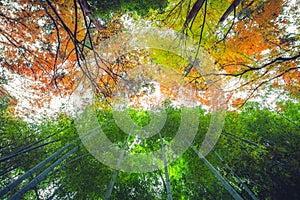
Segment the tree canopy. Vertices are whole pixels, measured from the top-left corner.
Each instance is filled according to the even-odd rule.
[[[163,0],[115,0],[111,1],[81,0],[60,0],[16,1],[0,0],[0,126],[0,198],[7,199],[208,199],[299,199],[300,170],[300,115],[299,111],[300,67],[300,10],[297,1],[291,0]],[[50,119],[40,111],[51,112],[56,105],[61,106]],[[104,149],[103,141],[110,141],[111,145]],[[114,160],[114,167],[108,164],[107,160]]]

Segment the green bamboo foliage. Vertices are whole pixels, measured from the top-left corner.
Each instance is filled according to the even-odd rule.
[[[59,150],[57,151],[49,157],[44,160],[28,171],[21,176],[13,182],[11,183],[0,191],[0,198],[7,194],[7,193],[15,188],[23,181],[33,175],[47,164],[58,157],[61,154],[66,150],[72,146],[73,146],[82,138],[88,135],[98,128],[94,128],[96,129],[91,130],[82,136],[76,139]]]
[[[3,176],[1,180],[13,180],[11,183],[3,183],[4,186],[1,191],[1,198],[14,199],[27,198],[36,198],[36,195],[48,185],[49,180],[54,193],[47,194],[47,198],[60,199],[66,198],[73,199],[97,199],[101,198],[112,199],[118,198],[129,199],[169,199],[187,198],[192,200],[204,198],[211,199],[216,198],[251,199],[256,200],[281,195],[272,189],[271,184],[278,188],[288,186],[297,180],[297,169],[299,146],[299,135],[295,126],[289,126],[289,122],[284,120],[279,116],[267,111],[254,110],[248,119],[243,121],[236,121],[234,117],[241,118],[247,114],[229,113],[227,126],[213,152],[205,157],[195,147],[201,145],[206,128],[209,123],[209,116],[201,115],[201,123],[193,145],[182,157],[171,164],[167,165],[167,145],[172,139],[172,134],[177,128],[172,126],[160,132],[148,143],[148,137],[144,142],[142,147],[153,151],[158,150],[161,154],[161,170],[144,174],[136,174],[114,171],[111,177],[107,177],[107,172],[110,171],[109,167],[103,165],[91,156],[84,156],[89,154],[87,150],[82,148],[77,152],[79,139],[90,140],[92,136],[77,138],[76,140],[61,138],[66,140],[66,145],[62,147],[63,151],[56,154],[59,150],[55,152],[51,160],[46,159],[14,180],[10,174],[8,179]],[[115,138],[125,142],[121,153],[118,157],[117,167],[121,165],[124,158],[126,147],[130,142],[129,138],[131,134],[122,137],[124,133],[108,122],[105,131],[107,135],[114,134]],[[170,111],[172,122],[181,117],[177,112]],[[297,197],[297,191],[284,188],[283,192],[290,191],[290,197]],[[28,150],[43,144],[37,143],[22,150]],[[297,123],[297,114],[292,113],[291,119]],[[28,153],[28,160],[35,159]],[[222,170],[215,167],[222,163]],[[255,120],[255,127],[250,123]],[[17,166],[16,171],[23,168]],[[5,161],[11,162],[12,158]],[[288,175],[283,175],[283,170]],[[56,177],[60,177],[58,183]],[[261,134],[265,138],[260,138]],[[293,179],[289,177],[290,173]]]
[[[57,151],[49,157],[41,162],[31,169],[25,173],[16,180],[0,191],[0,197],[2,197],[10,191],[17,187],[21,182],[30,177],[35,173],[41,169],[43,167],[50,162],[55,159],[62,153],[67,149],[72,146],[75,145],[75,141],[76,142],[80,139],[76,139],[76,140],[72,142],[64,147]]]
[[[221,162],[226,164],[225,165],[225,166],[238,180],[239,182],[243,187],[249,195],[253,200],[258,200],[256,196],[254,194],[249,188],[241,179],[232,169],[227,163],[225,163],[225,162],[219,154],[214,150],[214,153]]]
[[[128,145],[128,141],[129,141],[131,135],[132,135],[134,128],[134,126],[132,126],[125,143],[122,149],[122,152],[121,152],[116,168],[118,168],[114,171],[113,176],[110,182],[106,193],[104,199],[107,200],[109,199],[112,193],[114,185],[116,181],[118,173],[118,169],[121,164],[122,161],[125,153],[125,151]]]
[[[17,152],[10,155],[2,158],[0,159],[0,163],[3,162],[4,162],[10,159],[20,155],[24,153],[27,153],[35,150],[45,146],[53,143],[59,141],[57,140],[53,140],[55,141],[51,141],[37,146],[29,148],[25,148],[21,150],[17,151]]]
[[[165,182],[166,187],[167,191],[167,194],[168,200],[172,200],[173,199],[172,196],[171,186],[170,181],[168,169],[166,157],[165,150],[165,142],[164,144],[163,139],[160,132],[159,134],[161,143],[162,155],[163,160],[164,164],[164,170],[166,179]]]
[[[32,180],[24,186],[14,194],[10,197],[10,200],[19,199],[28,191],[32,189],[38,185],[41,182],[48,177],[48,173],[50,172],[73,153],[78,150],[79,146],[76,146],[71,150],[60,158],[55,162],[47,168]]]
[[[192,145],[190,141],[185,141],[190,144],[190,145],[193,150],[198,156],[205,164],[211,171],[214,175],[221,183],[224,187],[231,195],[235,200],[243,200],[243,199],[233,187],[228,183],[214,167],[197,149]]]

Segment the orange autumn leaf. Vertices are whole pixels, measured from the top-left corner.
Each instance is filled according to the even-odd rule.
[[[76,70],[73,66],[77,59],[74,49],[75,47],[64,27],[65,26],[73,32],[75,28],[74,15],[74,8],[73,1],[59,1],[55,8],[62,18],[63,23],[57,18],[54,12],[47,3],[21,1],[18,7],[11,7],[11,4],[1,5],[0,26],[1,24],[0,32],[1,38],[0,43],[3,47],[2,56],[7,59],[0,59],[1,64],[10,71],[30,77],[41,82],[41,89],[47,85],[47,90],[51,90],[55,93],[62,91],[68,91],[73,90],[74,81],[61,81],[62,74],[68,80],[73,80]],[[79,13],[78,20],[77,41],[83,40],[85,32],[82,29],[82,17]],[[5,12],[9,10],[10,8],[10,12]]]
[[[241,98],[238,98],[232,101],[232,105],[234,108],[238,108],[243,105],[243,104],[245,100]]]

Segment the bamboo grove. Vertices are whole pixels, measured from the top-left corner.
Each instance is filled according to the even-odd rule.
[[[299,68],[300,48],[300,27],[299,20],[300,12],[297,0],[214,0],[127,0],[102,0],[24,0],[16,1],[0,0],[0,111],[0,199],[217,199],[299,199],[300,170],[300,115],[299,110],[300,72]],[[132,33],[136,33],[140,23],[146,24],[142,31],[148,26],[156,28],[151,30],[171,30],[178,35],[182,47],[192,41],[197,53],[186,59],[164,49],[134,48],[124,53],[121,49],[128,40],[134,40],[134,34],[128,38],[117,38],[133,27]],[[38,109],[52,104],[59,99],[85,96],[76,92],[87,89],[95,100],[93,110],[100,126],[80,134],[73,114],[64,111],[58,112],[51,118],[40,116]],[[136,81],[148,88],[138,93],[139,87],[132,87],[130,92],[118,86],[134,71],[138,78],[143,73],[159,82],[160,91],[158,105],[166,111],[166,120],[157,134],[143,140],[138,140],[136,127],[147,127],[156,111],[143,109],[143,105],[155,104],[157,98],[153,94],[157,83]],[[184,118],[183,104],[177,103],[179,98],[189,101],[195,100],[197,105],[189,109],[190,114],[197,111],[197,116],[186,120],[192,124],[196,121],[197,131],[192,141],[187,138],[183,142],[190,147],[170,165],[168,152]],[[121,150],[116,159],[118,163],[115,170],[99,161],[85,145],[85,141],[94,140],[95,131],[102,129],[107,138]],[[152,163],[158,167],[153,172],[136,173],[118,170],[127,155],[160,152],[161,160]],[[201,154],[201,146],[219,108],[225,113],[224,126],[215,145],[207,155]],[[135,125],[124,131],[115,120],[113,106],[115,95],[124,92],[131,102],[125,110]],[[33,84],[26,86],[20,94],[10,82],[26,80]],[[180,93],[178,88],[188,88],[196,93]],[[197,71],[201,64],[209,66],[203,71]],[[216,90],[222,91],[222,95],[211,93]],[[184,82],[174,82],[179,76]],[[29,96],[29,104],[22,102]],[[149,63],[159,66],[153,69]],[[146,66],[140,72],[138,66]],[[146,167],[138,164],[137,169]],[[168,73],[172,75],[165,79]],[[31,95],[25,95],[30,90]],[[32,116],[29,123],[28,116]]]

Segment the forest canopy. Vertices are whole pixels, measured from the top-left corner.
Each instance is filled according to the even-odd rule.
[[[56,0],[18,1],[0,0],[0,114],[0,198],[7,199],[218,199],[300,199],[297,187],[300,182],[300,115],[299,110],[300,72],[300,10],[297,0],[139,0]]]

